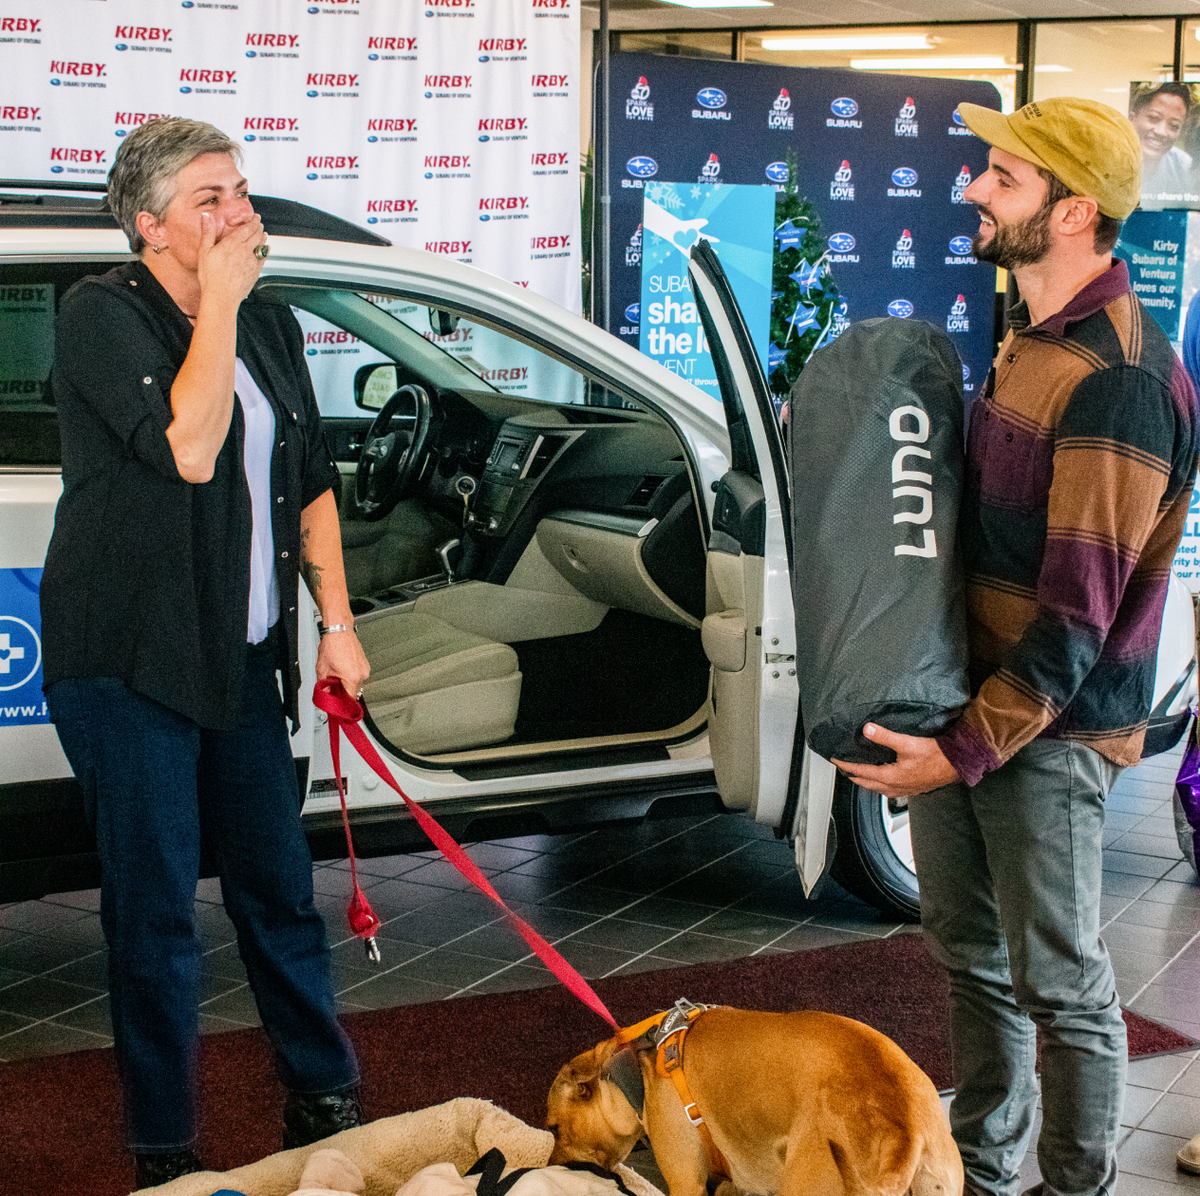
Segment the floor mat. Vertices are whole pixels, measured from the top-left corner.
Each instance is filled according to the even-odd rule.
[[[664,730],[685,721],[705,702],[710,666],[701,646],[699,630],[614,608],[593,632],[512,644],[518,655],[523,681],[514,739],[508,742],[533,742]]]

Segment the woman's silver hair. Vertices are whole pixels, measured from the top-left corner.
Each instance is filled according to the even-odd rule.
[[[132,252],[142,255],[147,244],[135,226],[138,212],[146,211],[161,221],[175,194],[177,174],[198,157],[210,153],[230,154],[240,167],[242,159],[240,147],[214,125],[177,116],[150,119],[135,129],[120,145],[108,177],[108,205],[128,238]]]

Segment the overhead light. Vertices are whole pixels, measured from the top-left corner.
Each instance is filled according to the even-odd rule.
[[[858,70],[904,71],[911,70],[963,70],[1016,69],[1001,56],[975,56],[969,57],[889,58],[851,59],[850,68]]]
[[[779,51],[824,51],[909,50],[933,48],[934,44],[926,35],[860,35],[862,36],[764,38],[761,44],[764,50]]]
[[[772,7],[773,3],[769,0],[663,0],[663,2],[694,9],[717,9],[763,7]]]
[[[1072,73],[1074,68],[1056,64],[1035,64],[1034,73]]]

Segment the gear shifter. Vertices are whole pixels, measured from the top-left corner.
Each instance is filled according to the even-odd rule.
[[[435,553],[441,564],[443,573],[447,584],[452,584],[455,579],[456,566],[460,563],[462,555],[462,543],[460,539],[455,538],[446,541],[435,549]]]

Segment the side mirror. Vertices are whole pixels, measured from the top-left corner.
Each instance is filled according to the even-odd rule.
[[[460,317],[456,314],[441,310],[430,308],[429,313],[430,325],[434,334],[440,336],[448,336],[455,332],[459,322]]]
[[[388,399],[398,388],[397,366],[390,363],[372,363],[361,367],[356,371],[354,379],[354,398],[356,406],[369,411],[378,411],[384,407]]]

